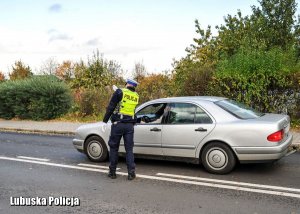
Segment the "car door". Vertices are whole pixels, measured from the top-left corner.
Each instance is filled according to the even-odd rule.
[[[162,137],[162,145],[163,155],[167,156],[188,157],[194,158],[196,153],[196,149],[199,144],[206,135],[211,132],[215,125],[213,121],[210,117],[202,108],[195,104],[189,103],[170,103],[167,108],[169,108],[168,114],[166,118],[163,130]]]
[[[136,113],[139,122],[135,124],[134,131],[134,152],[138,154],[157,155],[162,155],[161,141],[162,137],[162,123],[164,116],[164,110],[167,105],[166,103],[158,103],[154,104],[151,104],[143,108]],[[148,120],[145,122],[144,118],[145,118],[146,116]]]

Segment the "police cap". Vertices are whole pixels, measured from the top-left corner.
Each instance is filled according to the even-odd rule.
[[[139,83],[132,79],[126,79],[126,83],[129,84],[130,84],[135,87],[137,87],[138,84]]]

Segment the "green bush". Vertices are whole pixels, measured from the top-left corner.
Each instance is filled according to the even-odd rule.
[[[14,117],[15,115],[14,111],[13,110],[12,105],[14,105],[15,104],[10,101],[12,100],[7,98],[13,96],[14,96],[15,82],[11,82],[11,84],[10,85],[8,80],[7,82],[3,83],[0,84],[0,117],[6,119],[10,119]]]
[[[21,119],[29,119],[38,120],[53,119],[58,117],[68,112],[71,105],[71,96],[70,91],[67,85],[54,76],[33,76],[35,77],[24,79],[25,80],[8,81],[0,85],[0,118],[10,119],[14,117],[17,117]]]
[[[299,100],[299,86],[295,87],[293,82],[295,70],[297,66],[294,52],[292,50],[284,52],[280,49],[274,49],[269,51],[262,51],[258,50],[254,51],[241,51],[232,57],[228,59],[219,62],[216,72],[210,84],[210,94],[232,98],[247,104],[263,112],[286,113],[295,115],[295,110],[297,107],[297,100]]]

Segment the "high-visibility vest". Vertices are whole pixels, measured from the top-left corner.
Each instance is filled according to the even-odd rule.
[[[135,109],[137,105],[139,100],[139,96],[137,93],[130,90],[126,88],[122,88],[124,89],[121,89],[123,93],[122,99],[120,103],[119,113],[125,115],[134,116],[135,112]]]

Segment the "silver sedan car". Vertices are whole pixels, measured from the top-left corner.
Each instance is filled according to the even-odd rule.
[[[274,114],[266,114],[258,112],[244,105],[229,99],[218,97],[206,97],[179,97],[158,99],[147,102],[139,106],[136,110],[136,114],[137,118],[141,118],[140,122],[135,124],[134,141],[134,150],[135,156],[145,156],[158,159],[165,159],[182,160],[197,163],[202,163],[206,170],[212,173],[223,174],[228,173],[233,170],[237,162],[241,163],[275,161],[285,156],[292,141],[293,135],[289,132],[290,126],[290,117],[286,115]],[[107,124],[100,122],[80,126],[76,131],[76,135],[72,142],[77,150],[86,154],[91,161],[105,161],[108,156],[108,142],[110,134],[111,122]],[[125,154],[124,143],[122,140],[119,152]]]

